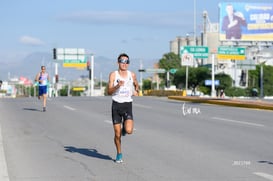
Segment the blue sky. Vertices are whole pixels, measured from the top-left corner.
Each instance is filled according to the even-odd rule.
[[[0,33],[1,37],[0,46],[0,64],[4,62],[9,63],[20,61],[26,56],[34,52],[52,52],[52,47],[67,48],[85,48],[88,52],[93,53],[97,56],[103,56],[111,58],[115,58],[119,53],[124,52],[128,53],[132,57],[142,59],[160,59],[162,55],[169,52],[169,42],[179,36],[184,36],[188,33],[194,30],[193,20],[194,0],[134,0],[101,0],[97,1],[91,0],[58,0],[54,1],[44,0],[2,0],[0,8],[0,20],[1,24]],[[222,1],[214,0],[205,1],[203,0],[196,0],[196,33],[200,34],[202,25],[202,11],[207,10],[211,22],[218,22],[218,4]],[[261,2],[258,1],[248,0],[248,2]],[[271,0],[264,0],[263,2],[271,2]]]

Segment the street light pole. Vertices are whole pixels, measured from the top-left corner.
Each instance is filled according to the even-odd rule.
[[[215,78],[214,63],[215,55],[213,51],[212,56],[212,66],[211,64],[212,68],[211,66],[212,70],[212,74],[211,72],[212,79],[211,84],[211,97],[215,97],[216,96],[215,87]]]
[[[186,80],[185,87],[187,93],[188,87],[188,65],[186,65]],[[187,34],[186,37],[186,43],[188,47],[189,44],[189,34]]]
[[[58,79],[57,81],[58,77],[58,64],[56,61],[55,66],[55,97],[58,97]]]
[[[143,90],[143,77],[142,73],[143,73],[141,70],[140,75],[140,90],[139,95],[142,96],[143,92],[142,94]],[[143,68],[142,60],[140,60],[140,70],[144,69]]]
[[[261,63],[260,70],[260,98],[263,98],[263,64],[265,63]]]
[[[95,55],[91,54],[91,96],[94,96],[94,56]]]
[[[194,45],[196,45],[196,0],[194,0],[194,17],[193,15],[194,19],[194,29],[193,36],[194,40],[192,41],[194,41]]]

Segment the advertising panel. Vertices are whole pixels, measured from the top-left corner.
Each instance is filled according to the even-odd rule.
[[[273,3],[269,4],[270,3],[253,3],[231,2],[224,2],[219,4],[219,10],[219,37],[220,41],[273,41]]]

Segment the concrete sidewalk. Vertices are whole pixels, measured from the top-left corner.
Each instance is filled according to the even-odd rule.
[[[253,100],[248,99],[232,98],[225,98],[221,99],[217,98],[208,98],[193,96],[170,96],[167,98],[171,99],[185,101],[199,103],[204,103],[222,105],[226,106],[241,107],[250,108],[254,109],[258,109],[273,110],[273,101],[268,101],[261,99]]]

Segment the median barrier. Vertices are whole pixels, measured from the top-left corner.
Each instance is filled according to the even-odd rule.
[[[221,105],[225,106],[240,107],[256,109],[258,109],[273,110],[273,102],[268,102],[261,100],[246,100],[233,98],[229,99],[209,98],[205,98],[194,96],[168,96],[168,100],[169,99],[184,101],[199,103],[204,103]]]

